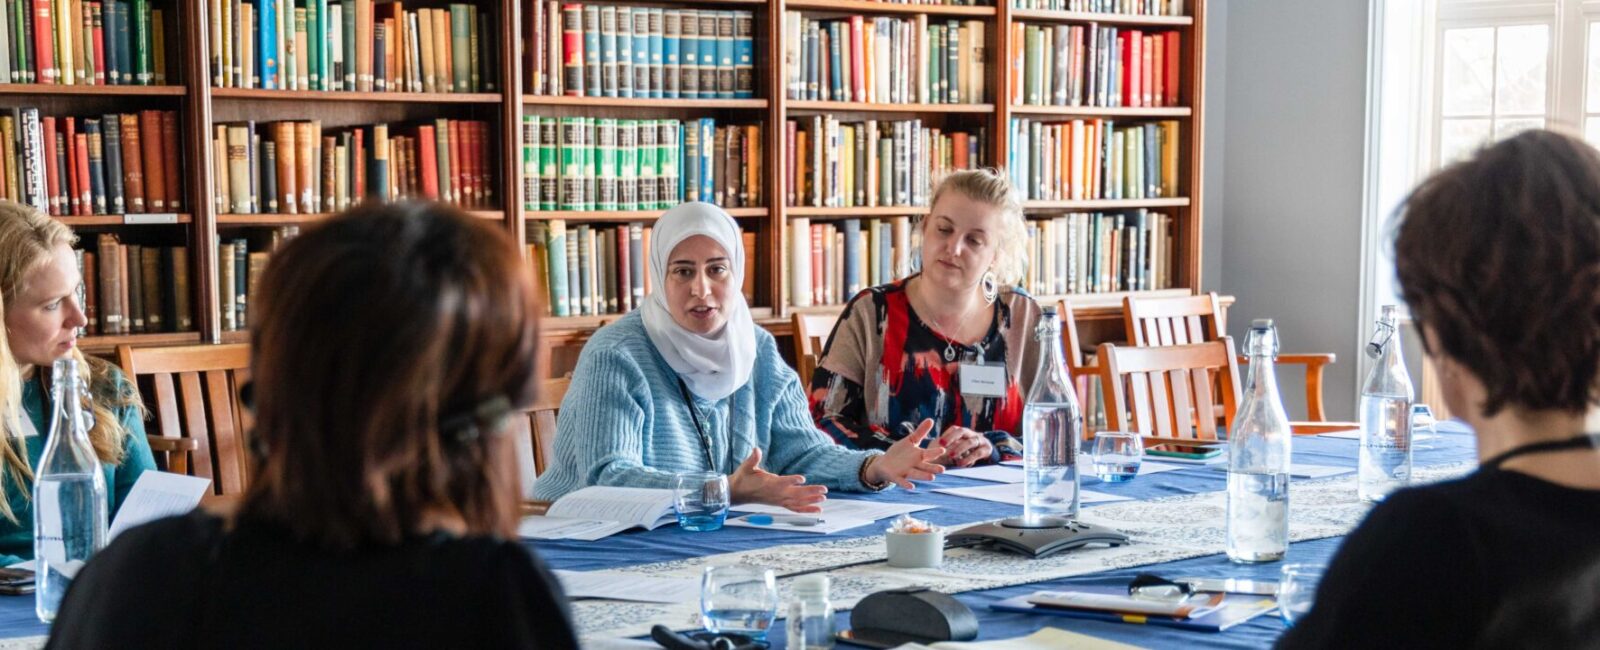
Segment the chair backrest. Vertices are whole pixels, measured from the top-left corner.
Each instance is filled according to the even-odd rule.
[[[817,313],[797,313],[792,314],[792,326],[795,345],[795,362],[803,390],[809,390],[811,376],[819,361],[828,337],[839,317],[839,314]]]
[[[533,436],[534,461],[537,474],[542,476],[553,458],[559,408],[570,385],[570,378],[547,379],[541,387],[536,402],[528,412]]]
[[[1226,330],[1224,313],[1215,292],[1201,295],[1177,297],[1124,297],[1124,319],[1127,341],[1136,346],[1185,345],[1217,340]]]
[[[1232,338],[1223,337],[1219,340],[1199,344],[1153,347],[1120,347],[1107,343],[1099,347],[1098,356],[1111,431],[1135,431],[1145,436],[1217,440],[1219,418],[1227,427],[1232,424],[1239,396],[1239,379]]]
[[[1074,378],[1087,374],[1092,374],[1095,369],[1089,360],[1085,360],[1077,327],[1077,321],[1070,298],[1063,298],[1058,302],[1057,312],[1062,324],[1062,329],[1064,352],[1069,372]]]
[[[153,414],[157,431],[149,434],[151,438],[184,438],[193,441],[190,450],[168,453],[167,470],[212,479],[212,491],[220,496],[241,494],[249,483],[247,429],[251,424],[239,401],[239,388],[249,377],[249,347],[245,344],[137,348],[126,345],[117,346],[118,362],[126,374],[140,385],[147,406]]]

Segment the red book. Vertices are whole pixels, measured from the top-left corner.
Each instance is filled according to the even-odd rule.
[[[457,205],[466,205],[469,195],[464,183],[464,176],[462,168],[461,143],[461,129],[459,120],[448,120],[449,134],[449,160],[452,179],[451,186],[456,189],[455,196]]]
[[[88,155],[88,138],[86,134],[80,133],[75,135],[74,149],[76,174],[79,186],[77,203],[79,215],[87,216],[93,214],[93,208]]]
[[[848,99],[858,102],[867,102],[866,69],[867,64],[863,50],[863,15],[852,15],[850,19],[849,35],[850,39],[850,49],[849,54],[852,85],[849,90],[853,95]],[[877,98],[878,101],[886,101],[888,98]]]
[[[969,150],[970,144],[967,132],[958,132],[952,133],[952,141],[953,167],[956,169],[965,169],[969,167]]]
[[[824,295],[824,259],[823,248],[824,226],[820,224],[812,224],[811,229],[812,257],[811,268],[812,280],[811,284],[812,296],[812,303],[818,305],[825,304]]]
[[[785,125],[785,152],[783,176],[785,183],[787,205],[798,205],[796,198],[798,191],[796,175],[796,139],[797,123],[793,120],[788,120]]]
[[[81,215],[80,196],[80,190],[83,179],[78,173],[76,153],[75,122],[74,118],[62,118],[60,123],[62,136],[62,142],[64,146],[62,159],[65,164],[65,175],[62,188],[66,196],[62,208],[62,214],[69,215]]]
[[[118,114],[121,132],[124,181],[124,192],[128,213],[146,213],[145,192],[145,184],[140,132],[137,115],[130,113]]]
[[[1166,42],[1165,36],[1159,34],[1146,37],[1146,69],[1149,74],[1149,87],[1152,106],[1166,106],[1165,88],[1168,81],[1165,74],[1166,62],[1164,50]]]
[[[629,227],[626,223],[615,227],[616,254],[617,266],[615,275],[616,279],[615,293],[618,297],[619,309],[623,312],[631,311],[635,307],[631,302],[632,297],[630,280],[629,237]]]
[[[562,50],[563,54],[562,69],[564,73],[564,94],[571,96],[584,96],[586,83],[598,85],[599,80],[590,80],[584,79],[585,62],[584,57],[582,23],[583,6],[578,4],[567,4],[562,6]]]
[[[165,165],[163,159],[164,139],[159,112],[154,110],[144,110],[139,113],[139,126],[143,149],[143,167],[145,179],[145,196],[151,212],[166,212]]]
[[[422,196],[428,200],[438,200],[438,178],[435,128],[431,125],[423,125],[418,127],[419,151],[419,160]]]
[[[352,202],[358,204],[366,199],[366,153],[364,143],[364,137],[365,129],[355,129],[353,133],[353,150],[350,154],[354,169],[351,170],[352,178]]]
[[[47,186],[48,212],[52,215],[61,215],[61,198],[63,194],[56,164],[56,117],[41,117],[42,138],[44,147],[44,155]]]
[[[492,184],[490,182],[489,171],[492,164],[490,160],[490,151],[485,145],[489,137],[488,122],[478,121],[475,125],[475,130],[473,139],[475,150],[477,154],[474,165],[477,194],[477,205],[481,208],[488,207],[493,194]]]
[[[34,16],[34,66],[39,74],[38,83],[57,84],[57,72],[54,60],[54,21],[51,10],[52,0],[33,0]]]
[[[1166,102],[1168,106],[1179,106],[1179,73],[1181,50],[1181,35],[1176,31],[1166,32],[1164,48],[1166,75],[1167,82],[1165,88]]]
[[[181,151],[179,144],[178,115],[176,111],[160,111],[163,141],[164,145],[163,149],[164,173],[166,181],[164,185],[168,211],[179,212],[183,209],[181,173],[180,167]]]
[[[1141,45],[1142,39],[1141,34],[1135,30],[1130,30],[1118,36],[1123,52],[1121,65],[1122,69],[1122,106],[1140,106],[1140,71],[1142,67]]]
[[[476,134],[473,121],[461,121],[452,124],[459,124],[461,174],[463,191],[460,200],[460,205],[464,208],[471,208],[476,207],[476,199],[479,192],[475,170],[477,157],[474,144]]]
[[[107,83],[106,76],[106,66],[104,57],[103,6],[102,2],[92,2],[88,4],[92,17],[92,36],[93,58],[95,72],[94,83],[103,85]]]

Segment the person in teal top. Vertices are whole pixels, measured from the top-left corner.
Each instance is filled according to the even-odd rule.
[[[114,516],[141,473],[156,466],[145,435],[140,401],[134,385],[112,364],[98,358],[85,358],[76,347],[76,334],[87,322],[76,295],[82,280],[72,248],[76,238],[69,228],[34,208],[0,200],[0,314],[5,325],[0,331],[0,492],[0,566],[33,558],[33,523],[32,500],[33,473],[46,446],[53,410],[48,372],[54,360],[72,354],[88,372],[88,409],[94,420],[88,436],[106,474],[110,515]]]

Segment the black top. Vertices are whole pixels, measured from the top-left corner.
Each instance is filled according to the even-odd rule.
[[[85,566],[72,584],[53,626],[48,648],[286,648],[309,647],[370,648],[577,648],[565,599],[552,573],[530,552],[515,542],[487,538],[419,537],[398,545],[335,553],[295,542],[287,530],[266,524],[241,522],[232,532],[223,532],[222,519],[198,512],[153,522],[127,531]]]
[[[1557,588],[1600,558],[1600,491],[1568,488],[1513,471],[1483,468],[1459,480],[1398,491],[1379,504],[1341,546],[1318,590],[1314,609],[1279,640],[1278,648],[1470,648],[1481,644],[1492,619],[1519,596]]]

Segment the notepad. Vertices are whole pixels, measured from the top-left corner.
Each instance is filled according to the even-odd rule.
[[[1269,597],[1235,594],[1226,595],[1219,606],[1209,612],[1199,616],[1184,618],[1156,615],[1142,615],[1047,606],[1030,602],[1038,593],[1011,598],[991,604],[991,610],[1014,612],[1154,625],[1211,632],[1220,632],[1276,609],[1276,601]],[[1126,594],[1125,588],[1111,587],[1084,586],[1071,588],[1073,593]]]
[[[573,539],[594,541],[635,527],[650,530],[677,520],[673,511],[675,491],[663,489],[600,486],[591,486],[567,494],[553,503],[544,516],[525,517],[519,525],[519,536],[534,539]]]
[[[211,483],[209,479],[152,470],[142,472],[120,507],[108,530],[108,542],[127,530],[160,518],[188,513],[198,506],[203,496],[209,492]]]

